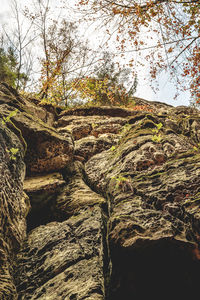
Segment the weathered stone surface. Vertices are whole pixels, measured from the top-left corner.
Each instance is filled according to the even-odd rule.
[[[122,126],[126,124],[127,120],[123,118],[109,116],[113,114],[111,114],[110,108],[103,108],[107,112],[108,110],[108,116],[103,117],[98,115],[82,116],[75,116],[66,115],[59,117],[58,121],[55,126],[58,126],[58,132],[64,136],[70,132],[75,141],[75,159],[85,162],[94,155],[105,150],[107,150],[116,144],[119,139]],[[98,109],[95,113],[101,113]],[[71,112],[74,113],[74,110]]]
[[[25,106],[25,101],[21,100],[21,107],[20,104],[20,98],[18,98],[17,103],[18,110],[16,115],[12,117],[10,121],[5,124],[9,127],[19,138],[24,147],[26,153],[25,157],[26,169],[27,174],[32,174],[43,173],[60,170],[66,166],[66,165],[71,163],[73,156],[74,147],[72,139],[69,133],[64,136],[60,135],[55,129],[47,125],[48,121],[45,123],[40,119],[36,116],[37,114],[32,115],[30,112],[30,107]],[[2,104],[1,109],[1,115],[7,117],[10,113],[16,109],[13,105],[14,102],[8,101],[9,105],[5,104]],[[31,106],[34,107],[32,103]]]
[[[184,204],[192,190],[194,195],[198,190],[199,170],[198,162],[199,160],[199,153],[194,153],[192,141],[184,136],[175,133],[164,127],[160,131],[161,140],[157,142],[152,141],[156,128],[155,124],[159,124],[161,120],[151,116],[147,116],[133,124],[131,124],[121,141],[118,147],[113,151],[102,152],[90,159],[86,166],[86,171],[89,180],[93,186],[98,186],[104,192],[108,191],[112,198],[111,205],[111,213],[114,213],[113,217],[121,214],[126,201],[129,208],[132,201],[135,207],[146,211],[152,210],[161,217],[165,217],[169,210],[171,215],[174,210],[175,217],[183,219],[187,217],[182,211],[184,208]],[[138,220],[138,226],[142,220]],[[152,233],[157,234],[153,229]],[[153,224],[153,219],[149,218]],[[155,226],[158,230],[160,226]],[[186,234],[187,230],[182,230]],[[177,127],[179,131],[181,127]]]
[[[187,271],[195,282],[199,272],[199,252],[198,248],[199,234],[199,220],[198,215],[189,213],[188,207],[199,208],[198,197],[199,199],[200,157],[198,149],[193,148],[199,137],[198,116],[193,116],[186,121],[183,115],[177,120],[175,108],[170,116],[170,123],[167,115],[158,116],[143,114],[129,120],[130,126],[124,131],[124,135],[114,151],[105,151],[91,158],[86,164],[86,172],[90,185],[104,194],[109,193],[110,205],[109,234],[110,251],[114,266],[113,273],[112,295],[113,299],[122,299],[122,294],[127,289],[126,299],[132,299],[132,294],[143,299],[149,294],[141,291],[140,287],[143,283],[142,274],[134,289],[126,283],[124,277],[129,281],[136,277],[139,267],[132,271],[128,260],[126,263],[122,258],[122,264],[117,265],[117,261],[123,256],[129,255],[129,260],[140,261],[144,273],[146,269],[143,263],[144,258],[142,253],[146,251],[152,251],[152,259],[161,261],[164,256],[171,267],[176,259],[172,254],[180,252],[180,260],[178,264],[184,264],[185,257],[191,264],[191,270]],[[195,294],[195,283],[193,287],[187,286],[187,278],[183,276],[181,269],[175,274],[181,277],[180,283],[184,284],[184,289],[180,292],[181,296]],[[169,269],[164,284],[171,283]],[[170,128],[171,122],[176,124],[176,128]],[[169,248],[172,253],[168,254],[165,249]],[[122,281],[117,289],[117,281]],[[186,137],[183,132],[188,128]],[[129,275],[125,275],[125,266]],[[161,250],[158,255],[157,251],[161,246]],[[154,290],[151,286],[151,293],[154,294]],[[152,263],[151,269],[155,268]],[[155,136],[160,138],[155,140]]]
[[[105,118],[106,116],[113,117],[118,117],[125,118],[132,115],[136,115],[134,110],[118,107],[103,106],[99,107],[97,106],[95,107],[76,108],[74,109],[68,110],[61,112],[60,116],[71,116],[69,117],[76,116],[102,116]],[[147,108],[147,112],[151,109],[152,111],[161,113],[165,113],[172,107],[169,105],[164,103],[153,101],[150,102],[146,100],[137,97],[133,97],[132,101],[133,100],[137,106],[144,106],[144,109]]]
[[[91,190],[91,189],[84,181],[82,172],[83,172],[81,163],[76,162],[72,170],[68,171],[65,178],[68,184],[64,188],[58,196],[56,200],[55,211],[57,218],[65,219],[73,214],[78,212],[81,208],[85,207],[89,208],[98,204],[102,207],[106,205],[106,201],[103,197]]]
[[[51,109],[46,109],[45,106],[41,106],[38,101],[35,106],[33,101],[32,103],[30,98],[30,100],[25,98],[23,98],[24,105],[25,111],[26,112],[36,117],[40,120],[45,123],[49,126],[52,127],[56,119],[56,115],[55,110]]]
[[[195,299],[198,289],[200,270],[200,214],[199,210],[200,196],[200,114],[198,110],[184,107],[174,108],[163,103],[151,102],[138,98],[134,99],[139,108],[134,110],[113,107],[93,107],[68,110],[56,116],[52,107],[37,107],[34,102],[21,98],[15,91],[4,85],[0,88],[1,116],[8,116],[10,112],[18,108],[19,112],[1,130],[0,170],[2,175],[1,190],[4,191],[1,198],[0,235],[0,299],[47,299],[86,300],[179,299]],[[9,147],[18,147],[20,152],[16,154],[16,159],[11,159]],[[26,177],[24,181],[23,156],[25,149]],[[25,218],[27,219],[27,237]]]
[[[52,193],[58,188],[62,187],[65,182],[63,179],[63,176],[59,173],[49,173],[51,174],[37,176],[31,177],[27,177],[24,181],[24,191],[30,196],[28,197],[36,198],[35,195],[35,194],[39,194],[41,195],[43,191],[48,191],[48,193]]]
[[[0,178],[1,176],[0,185],[0,299],[17,299],[17,295],[15,286],[13,282],[13,265],[14,253],[19,250],[21,244],[26,235],[26,223],[25,218],[30,205],[26,200],[28,199],[23,196],[23,181],[25,173],[25,166],[23,160],[23,149],[17,137],[0,121]],[[13,158],[10,152],[12,148],[18,149],[18,151]]]
[[[17,264],[19,267],[16,274],[19,297],[19,299],[84,299],[89,298],[94,300],[101,299],[105,299],[105,287],[104,270],[106,263],[107,250],[105,246],[104,236],[105,234],[105,226],[104,217],[101,210],[97,205],[89,209],[83,209],[66,221],[60,223],[54,222],[37,228],[30,232],[27,240],[18,256]]]
[[[16,108],[22,107],[21,106],[23,103],[24,105],[24,102],[22,98],[20,98],[20,97],[16,90],[9,86],[5,83],[0,83],[0,104],[3,105],[10,105]]]
[[[64,137],[58,134],[55,129],[51,128],[46,125],[41,121],[36,119],[26,113],[18,113],[14,119],[14,123],[21,132],[27,144],[27,150],[25,160],[26,165],[28,174],[33,174],[42,173],[60,170],[66,166],[66,165],[71,163],[73,156],[73,142],[70,135]]]
[[[29,197],[31,206],[31,211],[27,218],[28,230],[29,230],[37,226],[42,224],[46,224],[48,221],[53,219],[52,216],[54,214],[55,200],[57,196],[62,190],[66,183],[63,177],[60,173],[50,173],[50,174],[31,177],[27,177],[24,181],[24,187],[23,185],[24,190]]]
[[[98,136],[98,138],[93,137],[95,136],[89,136],[81,139],[75,142],[74,154],[76,159],[85,162],[90,158],[96,154],[109,149],[113,146],[114,147],[120,138],[119,135],[106,133],[107,134],[102,134]]]
[[[126,120],[122,118],[117,117],[105,116],[104,117],[96,115],[92,116],[76,116],[78,117],[70,116],[65,116],[60,115],[63,116],[59,118],[57,123],[56,124],[59,128],[58,127],[58,132],[62,133],[63,132],[70,132],[75,140],[78,140],[90,135],[93,136],[97,137],[102,134],[109,133],[117,133],[121,130],[121,126],[123,126],[126,122]]]

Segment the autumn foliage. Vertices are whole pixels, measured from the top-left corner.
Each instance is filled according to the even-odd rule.
[[[127,105],[129,100],[129,96],[127,92],[123,86],[118,85],[118,86],[110,82],[108,78],[106,77],[102,79],[100,79],[92,77],[83,77],[85,78],[76,79],[71,82],[71,86],[73,90],[77,92],[80,97],[80,98],[85,99],[93,104],[106,105]]]
[[[83,102],[89,101],[94,104],[111,105],[129,105],[129,99],[136,90],[137,80],[146,79],[146,83],[156,90],[160,80],[159,76],[162,72],[166,81],[172,80],[177,88],[177,96],[180,91],[190,91],[193,101],[200,104],[200,0],[97,0],[60,0],[56,1],[42,0],[33,0],[29,5],[22,8],[18,3],[19,1],[13,0],[14,10],[15,29],[11,35],[4,32],[2,38],[18,54],[13,58],[14,68],[14,74],[2,51],[2,80],[7,80],[5,75],[11,71],[12,83],[18,89],[37,90],[41,100],[57,104],[63,103],[67,105],[82,98]],[[27,30],[23,31],[24,17],[28,23]],[[35,54],[33,49],[39,49],[38,54],[33,58]],[[3,51],[9,48],[1,47]],[[95,33],[93,44],[93,32]]]
[[[101,0],[97,1],[93,0],[81,0],[76,3],[85,12],[90,12],[90,16],[93,15],[93,18],[102,18],[102,22],[107,26],[106,32],[111,38],[115,34],[118,45],[117,48],[124,56],[126,52],[134,54],[130,60],[130,66],[141,64],[148,63],[152,84],[161,72],[166,70],[176,84],[178,90],[190,90],[192,97],[198,102],[200,102],[200,10],[200,0],[189,1],[181,0],[176,1],[170,0],[152,0],[144,1],[120,0],[122,1]]]

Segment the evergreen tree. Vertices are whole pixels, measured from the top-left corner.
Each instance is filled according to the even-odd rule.
[[[22,73],[18,74],[18,63],[17,58],[13,49],[10,46],[6,51],[2,46],[0,49],[0,80],[1,82],[5,82],[14,88],[16,88],[16,85],[18,77],[19,75],[20,82],[23,84],[25,80],[26,82],[28,79],[26,75],[27,74]]]

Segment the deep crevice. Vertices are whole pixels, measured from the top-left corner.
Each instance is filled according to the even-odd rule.
[[[33,229],[41,225],[44,225],[50,222],[55,221],[56,221],[53,211],[54,209],[54,200],[56,197],[55,195],[55,198],[50,201],[48,201],[44,204],[32,205],[32,206],[28,215],[27,216],[27,232],[29,232]]]
[[[198,295],[198,289],[200,270],[200,262],[194,259],[191,250],[184,248],[184,246],[179,246],[172,242],[168,241],[160,241],[144,246],[135,250],[112,249],[112,256],[113,270],[110,289],[110,296],[109,300],[123,300],[121,299],[132,300],[161,299],[195,299],[196,295]]]

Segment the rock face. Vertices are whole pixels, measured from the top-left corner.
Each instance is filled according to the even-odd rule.
[[[131,110],[113,107],[95,107],[67,110],[60,113],[51,107],[44,107],[30,100],[21,98],[16,92],[5,84],[0,84],[0,91],[0,170],[1,174],[0,191],[0,299],[81,300],[91,300],[194,299],[198,290],[200,271],[200,209],[200,114],[198,110],[185,107],[174,107],[164,104],[135,98],[137,109]]]

